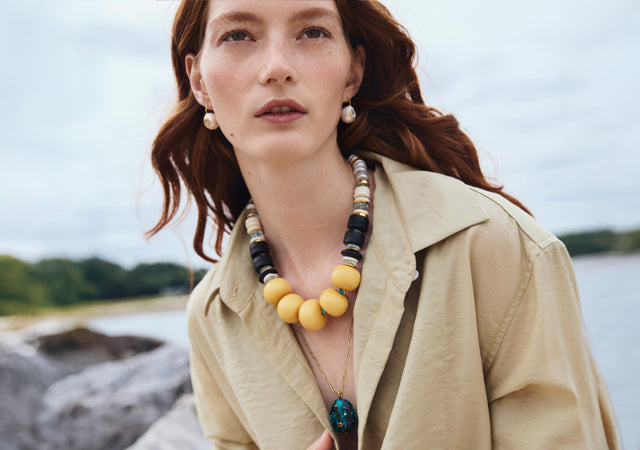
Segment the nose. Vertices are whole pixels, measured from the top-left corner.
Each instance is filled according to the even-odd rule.
[[[293,83],[297,81],[297,75],[294,62],[294,50],[290,44],[285,39],[275,38],[267,41],[265,48],[262,68],[260,72],[260,82],[265,85],[273,84],[280,85],[287,83]]]

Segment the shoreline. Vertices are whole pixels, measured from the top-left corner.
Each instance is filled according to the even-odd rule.
[[[124,316],[139,313],[168,311],[186,309],[188,295],[175,295],[123,301],[103,302],[97,304],[77,305],[67,308],[55,309],[31,315],[0,316],[0,334],[19,332],[21,334],[42,334],[52,332],[57,332],[62,329],[78,326],[85,326],[87,321],[96,318]]]

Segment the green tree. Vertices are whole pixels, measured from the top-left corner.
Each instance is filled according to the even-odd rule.
[[[97,257],[93,257],[79,262],[78,265],[86,282],[91,286],[97,298],[105,299],[120,298],[131,295],[131,288],[129,284],[129,279],[127,271],[120,266],[116,264]]]
[[[0,255],[0,315],[14,314],[16,313],[30,310],[38,306],[44,306],[48,304],[50,299],[47,290],[38,280],[31,276],[29,264],[19,259],[6,255]]]
[[[142,263],[134,267],[129,273],[129,280],[133,295],[155,295],[160,293],[164,290],[178,290],[184,292],[188,291],[190,278],[188,269],[183,266],[171,263]]]
[[[615,250],[625,252],[631,252],[640,250],[640,229],[624,232],[619,234],[616,241]]]
[[[194,286],[202,280],[208,271],[207,269],[198,269],[194,271]]]
[[[97,298],[98,294],[97,288],[86,280],[79,264],[69,259],[52,258],[42,260],[32,266],[31,270],[33,277],[37,279],[47,287],[49,294],[50,301],[56,305],[68,305]]]
[[[597,231],[571,234],[564,235],[559,237],[565,245],[571,256],[607,252],[612,251],[614,248],[616,237],[615,233],[609,230],[601,230]]]

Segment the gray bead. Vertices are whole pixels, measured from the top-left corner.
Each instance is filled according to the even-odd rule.
[[[254,230],[256,231],[252,231],[249,236],[250,238],[250,240],[259,239],[264,239],[264,236],[262,230]]]
[[[278,274],[272,273],[271,274],[267,274],[264,278],[264,284],[268,283],[271,279],[273,279],[278,278]]]

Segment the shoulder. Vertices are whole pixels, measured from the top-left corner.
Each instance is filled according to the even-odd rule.
[[[501,195],[478,188],[464,185],[465,187],[473,192],[476,196],[477,200],[489,217],[487,228],[497,231],[508,229],[512,229],[518,233],[518,240],[526,243],[530,246],[532,251],[542,250],[550,245],[560,243],[557,237],[546,229],[533,217],[512,203]]]
[[[474,194],[488,218],[441,242],[441,252],[449,256],[454,256],[460,264],[468,264],[469,272],[467,282],[473,293],[473,302],[484,371],[488,371],[494,357],[518,311],[527,310],[556,310],[572,308],[577,304],[577,290],[570,258],[563,243],[554,235],[543,227],[531,216],[498,194],[472,187],[464,186]]]
[[[500,195],[467,185],[455,178],[420,170],[394,162],[383,161],[380,174],[375,179],[381,181],[383,190],[392,191],[389,202],[373,204],[385,208],[396,208],[411,247],[416,257],[421,258],[426,279],[439,289],[449,289],[453,293],[446,298],[451,307],[474,313],[484,363],[488,365],[495,350],[495,346],[527,292],[536,291],[537,295],[527,295],[528,301],[541,303],[558,301],[547,293],[561,284],[567,293],[573,289],[571,263],[563,243],[531,216]],[[384,221],[389,213],[377,215]],[[546,276],[535,276],[542,269]],[[572,294],[561,301],[572,301]]]
[[[566,272],[571,272],[570,260],[564,244],[553,234],[536,221],[536,219],[500,195],[477,188],[463,185],[465,189],[470,190],[489,219],[468,228],[459,237],[464,242],[474,277],[474,283],[480,286],[479,293],[486,291],[494,293],[502,292],[504,302],[509,303],[519,296],[528,284],[535,265],[540,265],[542,261],[557,260],[563,267],[563,273],[553,274],[562,277],[566,276]],[[451,240],[455,241],[458,237],[452,236]]]
[[[367,154],[369,158],[377,163],[381,173],[376,173],[376,192],[379,183],[391,192],[394,205],[382,204],[383,208],[396,207],[403,222],[409,239],[415,252],[461,233],[474,236],[478,245],[509,245],[533,255],[550,245],[561,244],[559,240],[542,226],[531,216],[500,195],[468,185],[457,179],[452,177],[418,169],[378,155]]]

